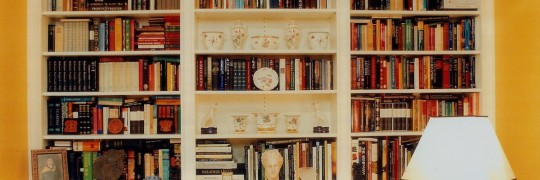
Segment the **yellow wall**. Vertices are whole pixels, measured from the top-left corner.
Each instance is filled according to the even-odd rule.
[[[26,106],[27,102],[26,93],[26,0],[18,0],[12,1],[2,0],[0,3],[0,102],[0,160],[3,162],[0,168],[1,179],[25,179],[23,177],[27,177],[28,168],[27,145],[27,113]]]
[[[518,179],[539,179],[540,173],[538,170],[540,159],[540,81],[540,20],[538,12],[540,4],[540,1],[534,0],[521,0],[517,1],[501,0],[495,0],[496,60],[496,97],[497,132],[511,164]]]

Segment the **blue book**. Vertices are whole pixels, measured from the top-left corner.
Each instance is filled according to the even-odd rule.
[[[101,22],[99,25],[99,50],[101,51],[105,51],[105,41],[106,27],[104,22]]]

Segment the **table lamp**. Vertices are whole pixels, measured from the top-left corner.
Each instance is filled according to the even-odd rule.
[[[401,179],[412,180],[508,180],[516,178],[503,151],[490,122],[489,118],[485,117],[431,117],[429,122],[409,163]]]

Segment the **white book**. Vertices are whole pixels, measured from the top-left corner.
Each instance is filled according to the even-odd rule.
[[[110,116],[109,113],[110,113],[109,108],[110,107],[103,107],[102,111],[103,113],[102,121],[103,127],[103,134],[108,134],[108,120]]]
[[[195,152],[228,152],[228,153],[232,152],[232,147],[228,146],[229,147],[203,147],[197,146],[195,150],[197,151]]]
[[[150,131],[150,123],[152,116],[151,109],[151,105],[149,104],[144,104],[144,134],[151,134],[149,133]]]
[[[196,164],[196,169],[236,169],[237,167],[237,163],[234,161],[197,161]]]
[[[289,155],[288,157],[289,151],[288,153],[289,149],[287,148],[286,148],[282,151],[284,151],[284,164],[285,178],[283,179],[288,180],[290,180],[289,176],[290,172],[289,167]]]
[[[325,179],[328,180],[332,180],[332,147],[332,143],[327,143],[326,146],[326,151],[325,158],[326,166],[325,164],[326,174],[325,172],[326,176]]]
[[[130,78],[131,86],[130,91],[139,91],[139,77],[140,79],[139,72],[139,67],[138,62],[131,62],[131,73]]]
[[[130,134],[130,122],[132,119],[131,115],[132,115],[130,108],[124,108],[127,110],[120,109],[120,110],[122,114],[123,119],[124,117],[124,130],[125,128],[124,134]]]

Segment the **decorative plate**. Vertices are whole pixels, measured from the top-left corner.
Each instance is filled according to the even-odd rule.
[[[277,86],[279,81],[277,72],[272,69],[268,68],[265,67],[258,70],[254,73],[253,80],[256,87],[262,90],[268,91],[273,89]]]

